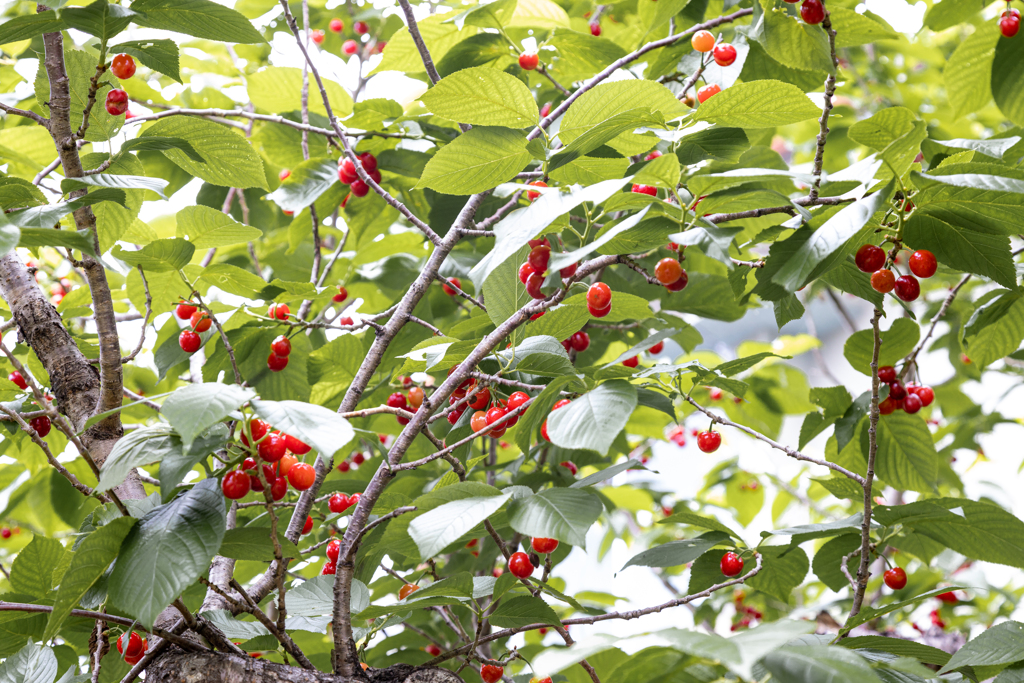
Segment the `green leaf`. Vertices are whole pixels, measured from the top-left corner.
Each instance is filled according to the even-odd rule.
[[[964,329],[964,341],[968,355],[973,363],[982,368],[1015,351],[1024,339],[1024,292],[1016,290],[1002,292],[976,310]]]
[[[269,113],[278,113],[302,110],[302,70],[294,67],[268,67],[246,77],[247,89],[254,106]],[[347,117],[353,110],[353,101],[346,91],[338,82],[328,79],[323,80],[334,115],[338,117]],[[326,116],[326,109],[317,88],[311,87],[308,105],[310,112]]]
[[[994,21],[978,26],[974,32],[961,41],[948,60],[943,71],[944,81],[948,99],[953,108],[955,117],[959,118],[982,109],[993,99],[993,82],[999,80],[1001,91],[1004,87],[1011,89],[1011,85],[1003,86],[1006,80],[1003,74],[996,76],[992,67],[996,54],[997,44],[1009,42],[1000,40],[1000,32]],[[950,8],[957,6],[968,7],[962,3],[945,3]]]
[[[721,275],[697,272],[690,272],[687,287],[679,292],[673,292],[671,296],[662,299],[662,309],[687,313],[716,320],[733,321],[738,320],[745,315],[747,308],[736,301],[731,284],[728,278]],[[616,313],[613,306],[612,314]]]
[[[759,549],[762,555],[762,571],[748,581],[748,585],[757,590],[762,591],[786,603],[790,601],[793,590],[802,583],[810,567],[809,559],[802,548],[791,546],[770,546]]]
[[[870,12],[861,13],[842,7],[829,7],[832,24],[836,31],[836,48],[850,47],[882,40],[895,40],[900,37],[885,20]]]
[[[224,499],[217,479],[208,477],[174,500],[149,512],[132,528],[124,542],[108,584],[110,600],[138,619],[140,623],[149,628],[163,609],[175,599],[207,569],[223,540],[226,523]]]
[[[142,132],[139,138],[178,138],[189,144],[205,161],[197,162],[181,149],[165,149],[163,154],[183,170],[212,184],[227,187],[269,189],[261,160],[247,140],[236,132],[212,121],[196,117],[177,116],[159,120]],[[207,2],[227,11],[233,11],[206,0],[184,0],[188,2]]]
[[[795,123],[820,117],[821,112],[799,88],[790,84],[772,80],[761,80],[748,83],[739,83],[715,95],[699,107],[696,113],[696,120],[707,121],[720,125],[742,128],[767,128]]]
[[[497,609],[491,614],[489,621],[500,628],[515,628],[540,623],[554,625],[559,625],[560,621],[553,609],[542,599],[531,596],[516,596],[501,603]]]
[[[468,195],[486,190],[511,179],[525,167],[532,157],[526,150],[526,137],[521,133],[503,128],[476,126],[439,150],[428,162],[417,187],[426,187],[445,194]]]
[[[947,29],[969,20],[979,13],[983,9],[970,3],[936,3],[931,6],[924,17],[924,25],[936,32]]]
[[[114,447],[101,466],[101,474],[96,490],[102,492],[107,491],[119,485],[133,469],[159,461],[171,453],[180,452],[182,446],[172,438],[173,432],[168,425],[159,424],[134,430],[118,440]]]
[[[560,392],[574,384],[582,384],[578,378],[566,375],[554,379],[534,398],[526,412],[521,415],[518,423],[514,428],[514,440],[524,453],[529,451],[531,442],[543,423],[547,418],[552,407],[561,397]]]
[[[257,415],[274,427],[303,441],[319,452],[323,457],[331,457],[354,438],[354,431],[348,421],[336,412],[325,407],[298,401],[266,401],[253,399],[250,403]]]
[[[174,41],[167,39],[151,39],[145,40],[128,41],[109,48],[111,53],[123,53],[128,54],[137,59],[145,66],[174,80],[181,83],[178,48]],[[128,142],[121,149],[126,149]]]
[[[40,13],[14,17],[9,19],[0,26],[0,45],[33,38],[42,34],[60,31],[69,27],[65,21],[57,18],[56,13],[51,10],[47,10]]]
[[[771,280],[791,292],[795,292],[805,284],[805,280],[817,266],[842,247],[864,227],[876,212],[884,206],[893,192],[894,184],[890,183],[885,188],[851,204],[846,206],[828,220],[811,235],[786,262]]]
[[[35,535],[26,547],[20,551],[13,561],[10,572],[10,583],[14,591],[41,598],[48,595],[52,588],[51,576],[53,567],[57,565],[64,553],[64,547],[59,541],[39,535]],[[51,568],[51,571],[41,571],[42,568]]]
[[[249,526],[227,530],[217,554],[226,557],[238,560],[255,561],[271,561],[275,559],[273,542],[270,533],[269,527],[257,526]],[[278,531],[278,541],[281,547],[283,558],[300,558],[300,552],[296,545],[287,539],[282,533]],[[290,614],[294,614],[295,606],[290,603],[286,603]]]
[[[425,18],[418,22],[421,35],[436,64],[441,63],[447,51],[463,40],[478,33],[479,29],[472,27],[465,28],[460,31],[454,23],[447,23],[453,16],[449,14],[437,14]],[[387,42],[382,61],[369,75],[391,70],[406,72],[413,74],[424,72],[424,67],[418,49],[407,28],[402,26]]]
[[[70,564],[61,581],[54,603],[54,608],[48,619],[44,640],[50,640],[59,630],[64,621],[86,593],[103,575],[117,556],[123,540],[135,523],[135,519],[128,517],[121,517],[112,521],[86,536],[75,552]]]
[[[998,39],[995,45],[995,54],[990,64],[999,64],[999,68],[991,68],[991,91],[996,104],[1007,119],[1018,125],[1024,124],[1024,86],[1018,80],[1011,77],[1007,72],[1018,69],[1024,62],[1024,50],[1018,41],[1003,37]]]
[[[187,239],[196,249],[205,249],[242,244],[259,239],[263,234],[259,229],[235,221],[230,215],[206,206],[197,205],[183,208],[176,215],[176,237]]]
[[[556,170],[588,154],[624,134],[630,133],[638,128],[645,127],[664,127],[664,122],[660,115],[648,108],[640,107],[615,114],[597,123],[574,139],[551,157],[548,166],[549,170]]]
[[[27,644],[0,665],[0,683],[52,683],[58,672],[59,667],[57,658],[51,648],[37,645],[29,638]]]
[[[334,184],[338,182],[338,164],[334,159],[313,158],[290,170],[291,174],[269,197],[285,211],[300,211],[313,203]]]
[[[254,391],[234,385],[228,385],[216,383],[191,384],[179,388],[164,401],[162,408],[162,414],[175,428],[180,435],[185,448],[189,448],[198,435],[225,418],[244,403],[254,397]],[[274,425],[281,429],[282,425]]]
[[[132,266],[141,266],[143,270],[155,272],[168,272],[180,270],[190,262],[195,251],[195,245],[183,239],[172,238],[153,241],[138,251],[126,251],[119,246],[115,246],[111,252],[114,257]]]
[[[1024,660],[1024,624],[1014,621],[1007,621],[988,628],[958,650],[938,673],[945,673],[966,666],[972,667],[1005,665]]]
[[[881,636],[862,636],[858,637],[851,637],[841,640],[839,644],[848,648],[880,651],[900,656],[913,657],[922,662],[941,666],[948,662],[951,655],[937,648],[919,643],[898,638]]]
[[[547,429],[551,442],[564,448],[588,449],[606,455],[612,442],[625,426],[637,403],[636,388],[625,380],[611,380],[582,395],[570,404],[554,412],[549,416]]]
[[[897,318],[887,330],[881,331],[881,343],[879,357],[879,367],[893,366],[910,353],[920,338],[920,327],[913,320],[906,318]],[[871,376],[870,364],[873,353],[873,331],[869,329],[856,332],[847,339],[843,352],[850,365],[860,373]]]
[[[815,575],[831,590],[838,592],[850,586],[849,581],[843,573],[841,567],[844,558],[860,546],[860,536],[855,534],[844,534],[828,541],[818,549],[814,556],[812,567]],[[847,568],[852,576],[856,576],[859,566],[859,555],[847,559]]]
[[[500,509],[512,495],[507,493],[494,496],[465,498],[444,504],[414,519],[409,525],[409,533],[419,549],[423,560],[432,558]]]
[[[569,488],[585,488],[607,480],[622,472],[634,469],[645,469],[638,460],[629,459],[624,462],[619,463],[603,469],[582,479],[578,480],[569,486]]]
[[[521,80],[509,74],[490,67],[473,67],[463,69],[445,77],[420,97],[424,104],[434,114],[456,122],[482,126],[502,126],[512,128],[521,128],[534,125],[539,121],[538,108],[533,96]]]
[[[729,539],[729,534],[719,531],[709,531],[696,538],[673,541],[653,547],[634,556],[623,566],[621,571],[631,566],[658,567],[672,567],[687,564],[695,560],[712,547]]]
[[[865,659],[856,653],[838,646],[787,645],[771,652],[762,660],[764,667],[772,674],[773,678],[790,683],[818,683],[825,681],[832,683],[865,683],[869,681],[879,681]]]
[[[874,608],[866,608],[856,615],[848,618],[839,635],[844,635],[858,626],[890,613],[916,604],[945,592],[963,588],[962,586],[947,586],[934,589],[910,598]]]
[[[30,248],[44,246],[62,246],[71,249],[76,249],[96,256],[90,230],[73,231],[69,230],[58,230],[51,228],[25,228],[20,230],[20,237],[16,245]],[[4,250],[2,240],[0,240],[0,251]],[[4,232],[3,237],[12,233]]]
[[[208,267],[204,269],[192,266],[187,273],[191,279],[198,276],[201,281],[217,287],[232,294],[249,298],[262,298],[261,293],[268,285],[262,278],[249,270],[245,270],[229,263],[220,263]]]
[[[125,29],[134,20],[138,13],[126,7],[118,5],[112,5],[106,0],[97,0],[84,7],[68,7],[62,11],[61,16],[70,28],[76,29],[97,37],[105,42]]]
[[[938,261],[955,269],[989,278],[1008,288],[1016,287],[1016,275],[1008,236],[993,235],[966,229],[958,225],[953,225],[925,213],[915,213],[904,226],[904,239],[916,249],[923,248],[933,252]]]
[[[501,351],[498,354],[510,370],[514,369],[536,375],[553,377],[569,374],[575,374],[576,370],[568,356],[561,342],[550,336],[532,336],[527,338],[515,348]]]
[[[132,5],[132,10],[142,15],[134,20],[136,24],[151,28],[172,31],[210,40],[237,43],[253,44],[265,42],[264,38],[242,14],[226,6],[207,0],[136,0]]]
[[[676,149],[676,155],[682,165],[690,165],[706,160],[733,162],[738,161],[743,152],[751,146],[746,134],[741,128],[710,126],[691,133],[681,138]]]
[[[78,130],[83,120],[83,112],[87,109],[92,77],[96,76],[97,58],[93,55],[71,47],[68,40],[64,45],[64,57],[70,91],[70,122],[72,130]],[[100,101],[91,110],[89,127],[85,134],[86,141],[101,142],[109,140],[119,132],[125,121],[125,116],[113,116],[107,112]],[[34,82],[36,98],[39,103],[50,102],[50,84],[45,68],[39,68]],[[109,83],[111,88],[120,88],[120,82],[108,71],[100,77],[100,83]],[[48,116],[50,112],[48,106],[41,106],[42,114]]]
[[[938,478],[938,456],[930,433],[923,419],[919,416],[897,411],[890,415],[880,417],[878,427],[878,450],[876,458],[876,470],[879,477],[892,486],[904,490],[927,492],[934,491]]]
[[[152,178],[140,176],[113,174],[94,174],[92,175],[73,178],[67,178],[61,181],[61,189],[65,193],[88,186],[108,188],[133,189],[141,189],[150,190],[167,200],[163,190],[168,186],[168,181],[158,178]]]
[[[739,540],[740,536],[723,524],[714,518],[703,516],[688,510],[679,510],[657,523],[660,524],[684,524],[696,527],[720,531]]]
[[[496,0],[495,2],[474,6],[450,18],[446,17],[444,23],[454,23],[457,28],[462,29],[464,25],[479,26],[485,28],[501,29],[508,24],[517,6],[517,0]]]
[[[763,34],[761,43],[768,55],[785,66],[806,71],[819,71],[834,72],[828,37],[820,25],[807,24],[790,15],[785,9],[765,8],[763,16]],[[763,6],[773,4],[765,0],[759,0]]]
[[[588,490],[563,488],[544,489],[535,495],[515,499],[510,502],[507,509],[509,524],[514,530],[527,536],[553,538],[571,545],[584,547],[588,530],[601,514],[603,506],[597,495]]]
[[[203,159],[188,142],[180,138],[159,136],[151,136],[136,138],[126,141],[121,147],[121,152],[134,151],[162,151],[172,149],[177,149],[182,151],[191,159],[201,163]]]

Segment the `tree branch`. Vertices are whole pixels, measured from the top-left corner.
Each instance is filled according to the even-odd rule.
[[[817,199],[819,191],[823,169],[823,156],[829,130],[828,121],[833,105],[832,99],[836,89],[836,76],[835,72],[838,68],[838,60],[836,52],[836,32],[832,26],[830,13],[825,6],[825,16],[822,22],[822,27],[828,35],[833,72],[827,75],[824,90],[824,101],[822,114],[819,120],[820,131],[817,137],[817,142],[812,174],[814,179],[808,196],[812,199]],[[826,4],[822,0],[823,7]]]

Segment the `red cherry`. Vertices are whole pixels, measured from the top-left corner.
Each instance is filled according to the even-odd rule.
[[[124,54],[119,54],[112,59],[111,66],[111,71],[118,79],[123,80],[131,78],[136,73],[136,65],[134,60],[130,55]]]
[[[507,407],[509,411],[515,410],[519,408],[530,400],[530,396],[524,392],[518,391],[512,394],[509,398]]]
[[[312,530],[313,526],[313,520],[311,516],[307,516],[307,518],[302,528],[301,535],[306,535]]]
[[[268,308],[268,317],[279,320],[287,320],[290,310],[286,304],[275,304],[270,305]]]
[[[335,562],[337,561],[339,556],[341,543],[338,539],[333,539],[326,545],[326,555],[330,561]]]
[[[885,576],[886,586],[887,586],[895,591],[899,591],[906,587],[906,571],[899,567],[895,567],[886,571]]]
[[[520,579],[524,579],[532,575],[534,570],[534,566],[530,561],[526,553],[520,551],[513,554],[510,558],[508,563],[509,569],[514,576]]]
[[[279,173],[279,180],[283,181],[290,177],[291,173],[290,169],[282,169]]]
[[[876,245],[869,244],[865,244],[858,249],[855,256],[855,262],[858,268],[863,272],[872,273],[882,268],[885,262],[885,251]]]
[[[518,273],[519,278],[522,283],[526,284],[530,276],[530,275],[534,274],[534,270],[532,266],[528,262],[524,262],[520,267]]]
[[[622,361],[622,365],[631,368],[636,368],[639,362],[638,357],[639,356],[635,356]]]
[[[541,196],[541,193],[536,191],[527,191],[526,194],[527,199],[531,202],[535,200]],[[541,187],[548,187],[547,183],[543,181],[537,181],[529,183],[530,186]],[[546,239],[544,242],[547,243]]]
[[[139,634],[135,632],[124,633],[117,639],[117,646],[118,652],[126,656],[135,657],[140,655],[144,652],[142,639]],[[127,646],[126,647],[124,641],[126,636],[128,636]]]
[[[649,354],[656,355],[662,352],[664,348],[664,341],[660,341],[657,343],[648,350]]]
[[[589,28],[592,36],[599,37],[601,34],[601,28],[600,24],[595,22],[589,24]]]
[[[190,316],[190,323],[194,331],[201,333],[208,331],[212,325],[212,321],[206,312],[197,310]]]
[[[297,463],[288,470],[287,478],[294,489],[301,491],[306,490],[312,486],[316,477],[316,473],[315,469],[312,465],[305,463]]]
[[[721,87],[716,84],[711,84],[701,87],[697,92],[697,99],[702,104],[711,97],[721,92]]]
[[[920,285],[917,279],[910,275],[904,275],[896,279],[895,286],[895,293],[898,298],[906,302],[914,301],[920,296]]]
[[[358,157],[364,169],[368,174],[372,174],[377,171],[378,165],[376,157],[369,152],[363,152]],[[378,183],[380,181],[375,178]]]
[[[678,260],[670,257],[659,260],[655,267],[655,277],[664,285],[668,285],[676,282],[682,275],[683,270]]]
[[[606,284],[602,282],[592,284],[588,290],[586,298],[588,305],[594,309],[600,310],[610,307],[612,296],[611,288]]]
[[[904,386],[897,381],[895,381],[890,383],[889,396],[898,401],[902,400],[907,396],[907,392]]]
[[[892,397],[888,397],[879,403],[879,411],[880,415],[888,415],[892,413],[897,409],[901,407],[901,403]]]
[[[932,388],[928,387],[917,387],[916,394],[921,401],[923,407],[929,406],[934,400],[934,392]]]
[[[506,428],[510,426],[504,418],[509,411],[504,407],[497,405],[488,410],[486,414],[487,425],[490,426],[495,425],[499,428]]]
[[[441,648],[435,644],[430,644],[424,648],[425,652],[431,656],[436,657],[441,654]]]
[[[547,117],[550,113],[552,109],[552,102],[546,102],[541,108],[539,113],[541,118]]]
[[[545,278],[541,275],[535,272],[528,277],[526,284],[526,291],[532,298],[540,300],[546,298],[546,296],[541,289]]]
[[[343,461],[336,467],[339,471],[344,473],[350,471],[351,465],[347,461]]]
[[[946,604],[954,605],[958,603],[959,599],[953,591],[949,591],[944,593],[943,593],[936,596],[939,600]]]
[[[1002,35],[1008,38],[1012,38],[1019,32],[1020,24],[1020,17],[1006,12],[1001,17],[999,21],[999,27]]]
[[[548,538],[533,538],[532,542],[532,546],[535,552],[543,554],[550,554],[559,546],[559,540]]]
[[[341,19],[337,18],[332,18],[329,23],[329,30],[335,33],[341,33],[344,29],[344,23]]]
[[[723,574],[728,577],[734,577],[741,573],[743,569],[743,560],[734,552],[725,552],[720,563],[720,567]]]
[[[488,425],[485,411],[481,410],[477,410],[473,415],[471,421],[471,428],[474,433],[484,432]]]
[[[546,245],[540,245],[532,249],[528,257],[528,263],[533,269],[535,273],[542,275],[547,271],[550,257],[550,247]]]
[[[313,30],[310,35],[311,39],[315,44],[319,45],[323,43],[325,39],[325,32],[322,30]]]
[[[350,184],[359,178],[352,159],[344,158],[339,164],[338,176],[340,181],[344,184]]]
[[[353,28],[356,33],[361,35],[365,34],[369,32],[369,27],[367,23],[362,21],[356,21]]]
[[[872,274],[870,280],[871,286],[877,291],[884,294],[892,291],[896,283],[896,279],[891,270],[885,269],[879,269]]]
[[[232,470],[226,473],[222,481],[222,492],[226,498],[234,500],[240,499],[249,493],[251,487],[249,476],[244,472],[240,470]]]
[[[825,10],[821,0],[804,0],[801,6],[800,11],[801,18],[808,24],[816,25],[822,22],[825,17]]]
[[[504,670],[503,667],[488,664],[481,667],[481,679],[486,683],[496,683],[501,680],[504,674]]]
[[[273,353],[279,356],[288,356],[291,351],[291,343],[289,339],[283,335],[281,335],[274,339],[271,345],[271,349]]]
[[[27,382],[19,371],[14,371],[9,374],[8,379],[13,383],[20,388],[24,390],[28,388]]]
[[[290,359],[286,356],[278,356],[272,352],[268,357],[267,364],[268,368],[273,372],[278,372],[283,371],[287,366]]]
[[[685,270],[682,270],[678,279],[673,283],[666,285],[666,289],[671,292],[680,291],[686,287],[688,283],[688,275]]]
[[[713,53],[713,57],[716,63],[720,66],[728,66],[734,63],[737,58],[737,52],[734,46],[728,43],[722,43],[714,47]]]
[[[448,422],[454,427],[465,411],[465,409],[459,409],[448,413],[447,418]]]
[[[525,70],[532,70],[536,69],[539,63],[539,55],[536,53],[522,53],[518,60],[519,66]]]
[[[564,467],[570,472],[572,476],[576,476],[578,473],[578,467],[571,461],[564,461],[560,463],[560,466]]]
[[[471,399],[468,404],[468,408],[476,411],[485,409],[490,401],[490,391],[487,389],[480,389]]]
[[[657,158],[663,156],[662,152],[657,150],[653,150],[644,157],[644,161],[650,161]]]
[[[634,184],[632,186],[632,192],[635,193],[645,194],[651,196],[657,196],[657,188],[648,185]]]
[[[329,561],[324,563],[321,571],[321,575],[336,575],[336,562]]]
[[[411,584],[405,584],[400,588],[399,592],[399,596],[400,600],[403,600],[416,591],[420,589],[419,585]]]
[[[6,540],[10,538],[12,534],[11,528],[5,527],[0,528],[0,537]]]
[[[911,256],[909,260],[909,267],[912,273],[921,278],[929,278],[934,275],[937,269],[937,262],[933,253],[927,250],[917,250]]]
[[[455,296],[457,293],[457,289],[462,290],[460,278],[451,277],[453,278],[448,278],[447,282],[453,286],[449,286],[449,284],[443,284],[442,288],[445,294],[449,296]]]
[[[610,303],[607,307],[601,309],[597,309],[592,306],[588,302],[588,312],[594,317],[598,318],[602,318],[606,316],[610,313],[611,307]]]
[[[356,53],[359,48],[358,44],[355,40],[349,39],[344,42],[342,47],[342,51],[347,55],[352,55]]]
[[[106,111],[113,116],[118,116],[124,114],[128,108],[128,95],[123,89],[113,89],[107,93],[105,104]]]
[[[580,331],[573,334],[570,338],[570,342],[574,350],[578,353],[585,351],[589,347],[590,341],[589,335],[585,331]]]
[[[711,453],[717,451],[721,444],[721,432],[709,431],[700,432],[697,437],[698,448],[705,453]]]
[[[202,341],[199,335],[190,330],[183,330],[179,336],[179,345],[182,350],[189,354],[192,354],[199,350],[202,344]]]
[[[386,402],[387,406],[394,408],[406,409],[408,405],[406,396],[400,392],[395,392],[389,396]]]
[[[283,458],[286,452],[286,444],[284,439],[277,433],[271,433],[264,438],[258,446],[258,453],[261,458],[268,462],[276,462]]]
[[[578,263],[574,263],[561,269],[560,269],[559,273],[562,278],[565,279],[572,277],[576,272],[578,267]]]
[[[923,405],[921,399],[915,394],[909,394],[903,401],[903,410],[909,414],[914,414],[920,411]]]
[[[329,498],[328,503],[329,510],[334,513],[341,513],[348,509],[352,504],[350,497],[344,493],[335,493]]]
[[[332,301],[336,303],[341,303],[345,301],[348,296],[346,288],[343,286],[338,287],[339,292],[332,297]]]
[[[365,182],[360,179],[355,179],[350,185],[351,193],[357,197],[365,197],[369,192],[369,186]]]
[[[878,369],[878,375],[880,382],[889,384],[895,382],[897,379],[897,374],[895,368],[892,366],[883,366]]]
[[[540,239],[536,239],[528,240],[528,246],[532,249],[538,246],[544,245],[550,247],[550,243],[547,237]]]

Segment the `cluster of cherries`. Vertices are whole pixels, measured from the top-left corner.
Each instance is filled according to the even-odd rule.
[[[40,438],[47,436],[51,430],[51,422],[48,416],[43,415],[34,418],[29,421],[31,428],[36,431]],[[22,390],[28,390],[28,383],[19,371],[15,370],[9,374],[8,379]],[[53,400],[50,396],[46,400]]]
[[[746,597],[744,591],[736,591],[733,598],[734,604],[738,619],[731,625],[730,630],[734,632],[742,628],[748,628],[753,620],[763,620],[763,614],[754,607],[743,604]]]
[[[536,568],[541,564],[537,554],[549,554],[555,551],[559,544],[559,540],[547,538],[534,538],[532,542],[533,558],[525,552],[517,551],[510,556],[508,562],[509,571],[517,578],[525,579],[531,576]]]
[[[283,370],[287,367],[291,350],[291,342],[285,335],[280,335],[271,342],[271,351],[267,361],[268,368],[273,372],[279,372]],[[268,308],[268,315],[271,319],[283,321],[287,320],[290,313],[289,307],[285,304],[273,303]]]
[[[1002,35],[1008,38],[1012,38],[1019,32],[1020,24],[1020,13],[1017,9],[1010,7],[1008,1],[1007,8],[1001,15],[998,23]]]
[[[895,295],[904,302],[916,301],[920,294],[920,284],[914,275],[921,278],[930,278],[937,271],[937,261],[933,253],[927,250],[916,250],[909,259],[909,267],[913,275],[903,275],[897,278],[891,270],[885,267],[887,257],[883,248],[870,244],[865,244],[858,249],[855,256],[855,263],[862,272],[871,273],[871,287],[883,294],[895,291]]]
[[[694,50],[700,53],[707,53],[711,51],[713,60],[720,66],[728,66],[733,64],[737,58],[737,52],[734,46],[728,43],[721,43],[716,45],[716,39],[710,31],[702,30],[695,33],[691,38],[691,45]],[[708,84],[697,90],[697,99],[702,104],[711,97],[721,92],[721,87],[717,84]]]
[[[543,299],[547,297],[541,289],[544,282],[550,259],[551,249],[548,238],[529,240],[528,244],[532,248],[526,261],[519,267],[518,276],[520,280],[526,287],[527,293],[534,299]],[[578,264],[574,263],[559,270],[560,276],[564,279],[572,277],[576,272]],[[533,195],[538,193],[529,192],[528,195]]]
[[[825,18],[825,9],[821,0],[803,0],[800,10],[801,17],[806,23],[814,25],[821,23]],[[795,4],[801,0],[785,0],[786,3]]]
[[[351,192],[357,197],[362,197],[369,193],[369,187],[359,176],[354,162],[345,156],[339,161],[338,176],[340,182],[350,186]],[[360,164],[367,175],[379,184],[382,180],[375,156],[367,151],[357,156]]]
[[[148,645],[148,639],[144,639],[136,632],[133,631],[128,633],[123,633],[118,639],[116,643],[117,649],[119,654],[123,655],[125,662],[133,666],[139,662],[146,652]],[[127,635],[127,643],[125,641]]]
[[[210,316],[204,311],[199,310],[197,306],[183,301],[176,306],[175,314],[179,319],[189,321],[189,327],[181,332],[179,336],[179,347],[188,354],[196,353],[202,345],[200,334],[209,330],[212,324]]]
[[[127,113],[129,97],[123,89],[112,89],[107,93],[105,104],[106,111],[113,116],[119,116]],[[113,74],[121,81],[130,78],[136,73],[136,65],[134,59],[128,54],[119,54],[113,58],[110,68]]]
[[[342,52],[347,55],[354,55],[359,49],[359,43],[357,40],[349,39],[342,44]],[[328,27],[332,33],[339,34],[344,31],[345,25],[343,21],[339,18],[335,17],[330,20]],[[310,32],[310,37],[313,42],[318,45],[322,44],[326,37],[326,33],[322,29],[317,29]],[[353,26],[355,33],[359,35],[363,35],[368,33],[370,29],[369,25],[363,21],[356,21]],[[377,53],[382,53],[387,43],[383,41],[378,41],[373,47],[372,52]]]
[[[283,499],[289,484],[298,491],[306,490],[312,486],[316,477],[315,467],[294,457],[309,454],[311,447],[297,438],[279,431],[273,431],[267,423],[259,419],[252,419],[248,427],[258,456],[263,461],[262,470],[264,477],[269,484],[272,498],[276,501]],[[253,457],[246,457],[241,468],[228,471],[222,481],[222,493],[229,499],[236,500],[245,497],[250,491],[264,491],[264,484],[256,470],[257,462]],[[246,449],[250,445],[248,437],[243,433],[240,438]],[[303,533],[307,533],[312,527],[311,517],[306,524]]]
[[[880,381],[889,385],[889,396],[879,403],[879,412],[883,415],[888,415],[899,409],[911,414],[917,413],[923,407],[929,406],[934,400],[934,392],[931,387],[909,384],[905,386],[900,383],[895,368],[891,366],[885,366],[878,369],[878,376]]]

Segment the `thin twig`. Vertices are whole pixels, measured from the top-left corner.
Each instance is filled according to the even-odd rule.
[[[833,67],[833,72],[828,74],[825,82],[823,111],[819,121],[820,128],[816,143],[816,150],[812,174],[814,179],[808,195],[812,199],[817,199],[819,191],[823,169],[823,156],[829,130],[828,125],[829,116],[833,106],[832,100],[836,89],[836,76],[835,72],[838,68],[838,60],[836,52],[836,32],[832,26],[830,13],[825,6],[825,17],[821,24],[828,36],[830,47],[830,55]]]

